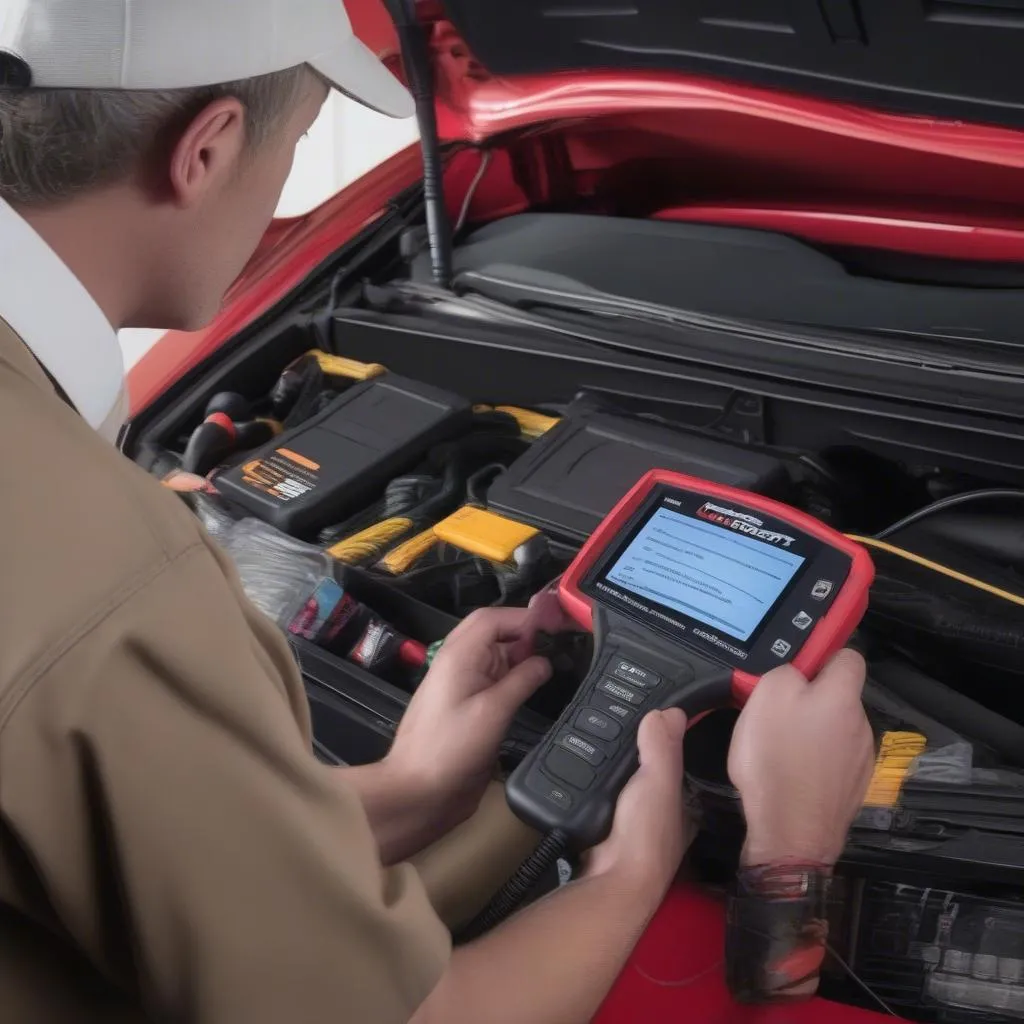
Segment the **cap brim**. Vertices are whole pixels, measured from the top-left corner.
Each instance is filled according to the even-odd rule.
[[[351,36],[339,47],[307,62],[341,93],[367,107],[393,118],[406,118],[415,114],[415,103],[410,93],[367,46],[355,36]]]

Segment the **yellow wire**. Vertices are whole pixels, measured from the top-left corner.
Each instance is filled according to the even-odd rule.
[[[881,741],[873,776],[862,806],[869,807],[895,807],[898,802],[902,786],[909,773],[913,761],[926,751],[927,739],[917,732],[893,731],[884,733]]]
[[[414,524],[413,520],[403,517],[395,517],[380,522],[335,544],[327,549],[327,554],[336,560],[345,564],[354,565],[372,558],[380,558],[391,544],[396,542],[413,528]]]
[[[1024,598],[935,562],[914,553],[877,539],[848,534],[849,539],[866,546],[876,548],[905,559],[926,568],[1015,604],[1024,606]]]

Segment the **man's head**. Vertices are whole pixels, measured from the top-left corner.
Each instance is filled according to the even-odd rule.
[[[310,129],[328,89],[309,69],[301,67],[238,83],[207,88],[161,91],[0,89],[0,197],[10,203],[60,248],[90,246],[101,259],[105,249],[115,246],[131,259],[130,275],[121,270],[118,281],[85,282],[101,304],[117,310],[121,325],[194,329],[207,323],[220,307],[224,293],[248,261],[272,217],[290,169],[298,140]]]
[[[0,85],[0,197],[15,206],[65,258],[118,326],[200,327],[218,311],[225,292],[249,260],[277,206],[299,141],[312,125],[331,86],[376,109],[400,117],[412,112],[408,94],[354,35],[339,0],[0,0],[0,68],[6,59],[11,85]]]

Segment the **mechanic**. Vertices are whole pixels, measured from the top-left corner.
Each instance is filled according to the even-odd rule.
[[[561,628],[557,604],[478,613],[456,629],[412,703],[386,760],[366,768],[328,768],[313,758],[307,698],[286,640],[245,598],[233,568],[179,500],[119,453],[113,442],[126,411],[117,330],[128,326],[198,329],[214,315],[273,217],[298,142],[314,122],[330,86],[384,114],[409,116],[410,96],[354,35],[338,0],[0,0],[0,607],[0,1017],[21,1023],[166,1020],[197,1024],[287,1022],[568,1022],[591,1018],[679,868],[687,838],[681,796],[683,714],[649,715],[639,733],[641,767],[621,797],[612,835],[590,855],[584,875],[476,942],[454,950],[414,868],[402,862],[474,813],[492,773],[500,740],[517,708],[550,674],[546,661],[527,655],[536,631]],[[834,864],[872,768],[872,743],[859,701],[865,666],[845,651],[812,687],[790,668],[769,677],[745,711],[730,758],[749,823],[747,862]]]

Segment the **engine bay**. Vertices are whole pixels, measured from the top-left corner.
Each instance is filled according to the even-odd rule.
[[[878,570],[869,610],[855,641],[871,665],[865,701],[879,744],[875,779],[848,846],[835,895],[826,997],[923,1021],[1024,1020],[1024,758],[1024,490],[1024,464],[1015,432],[978,420],[979,407],[914,408],[883,393],[815,392],[812,381],[784,377],[772,391],[744,379],[673,365],[652,351],[596,355],[582,339],[414,292],[412,276],[379,286],[362,282],[263,327],[256,339],[216,360],[142,427],[131,454],[180,497],[233,558],[249,598],[289,635],[307,683],[319,757],[330,763],[364,763],[384,756],[405,707],[444,636],[477,607],[523,604],[562,573],[603,517],[648,469],[669,469],[777,499],[817,518],[868,548]],[[689,736],[686,773],[703,822],[690,862],[699,883],[714,890],[729,880],[743,839],[743,820],[724,768],[734,712],[719,712],[698,723]],[[555,677],[521,712],[504,745],[502,767],[509,772],[535,745],[575,692],[591,663],[591,637],[572,633],[545,641]],[[509,274],[492,286],[538,286]]]

